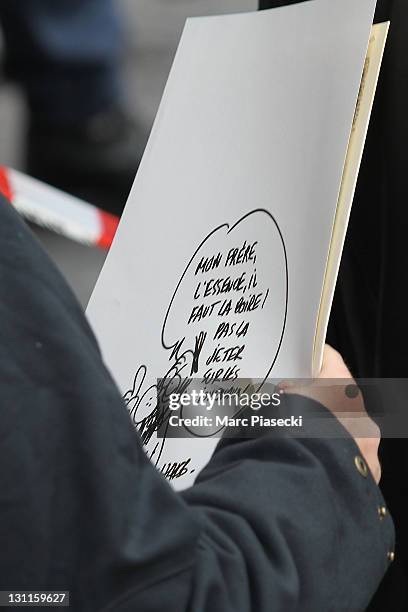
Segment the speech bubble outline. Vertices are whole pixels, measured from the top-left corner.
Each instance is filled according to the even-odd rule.
[[[172,344],[167,344],[165,340],[166,326],[167,325],[171,310],[179,290],[189,270],[192,263],[205,244],[218,232],[223,229],[227,230],[226,234],[228,235],[242,223],[254,214],[265,214],[273,223],[278,233],[283,251],[285,268],[284,272],[285,280],[285,300],[284,313],[281,332],[277,347],[270,365],[267,372],[260,385],[261,386],[269,376],[277,360],[282,344],[286,327],[288,307],[289,291],[289,277],[287,252],[285,242],[279,226],[274,216],[268,210],[261,208],[257,208],[247,213],[231,226],[227,223],[222,224],[211,231],[201,242],[188,262],[178,282],[173,294],[164,318],[161,335],[161,341],[162,345],[165,350],[171,351],[171,358],[174,357],[178,358],[180,350],[186,339],[186,335]]]

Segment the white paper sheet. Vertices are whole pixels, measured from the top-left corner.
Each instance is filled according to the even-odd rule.
[[[113,245],[91,299],[87,313],[101,345],[105,361],[129,403],[132,419],[139,424],[154,413],[157,377],[174,381],[178,375],[211,378],[212,372],[222,370],[224,375],[256,378],[310,376],[314,334],[324,273],[348,140],[375,7],[375,0],[315,0],[266,12],[188,19],[145,154]],[[182,466],[176,487],[188,486],[209,456],[215,440],[157,440],[154,433],[145,448],[158,468],[165,472],[173,462]],[[239,355],[227,349],[244,346]]]

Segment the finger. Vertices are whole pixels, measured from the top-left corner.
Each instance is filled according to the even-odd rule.
[[[326,344],[324,349],[323,358],[322,368],[318,378],[353,378],[343,359],[340,353],[330,346]]]

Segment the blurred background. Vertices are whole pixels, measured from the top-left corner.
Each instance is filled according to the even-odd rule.
[[[4,68],[0,75],[0,164],[27,171],[119,215],[151,129],[186,17],[256,10],[256,0],[78,0],[3,0],[0,9],[0,54]],[[78,244],[46,230],[34,229],[85,307],[106,255],[106,251]],[[92,103],[97,105],[96,92],[106,95],[95,58],[109,65],[110,77],[119,92],[105,115],[81,108]],[[83,178],[81,170],[91,166],[93,171]],[[61,74],[72,82],[62,84]]]

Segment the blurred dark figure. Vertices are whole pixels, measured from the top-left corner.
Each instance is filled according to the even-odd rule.
[[[408,3],[404,0],[378,0],[375,22],[392,21],[357,188],[332,313],[328,340],[347,354],[346,360],[357,376],[408,378],[408,293],[405,286],[406,267],[408,260],[406,249],[408,225],[408,210],[406,199],[408,152],[406,145],[408,134]],[[406,612],[408,608],[408,441],[404,439],[384,439],[381,444],[382,480],[381,487],[395,520],[397,533],[396,561],[383,582],[369,612],[380,612],[389,609],[393,612]],[[400,398],[396,395],[385,399],[390,406],[403,402],[406,410],[408,391]]]
[[[138,166],[143,147],[143,137],[125,110],[120,74],[122,35],[119,20],[112,0],[0,0],[0,21],[3,28],[6,48],[5,71],[7,77],[21,86],[26,98],[28,110],[26,153],[26,172],[117,213],[121,212]]]
[[[375,22],[391,20],[391,25],[378,88],[356,192],[335,295],[327,340],[341,352],[354,375],[363,378],[408,378],[408,294],[405,285],[407,259],[406,248],[408,228],[407,184],[408,168],[408,13],[407,0],[378,0]],[[408,606],[408,440],[385,439],[381,448],[382,474],[381,487],[394,518],[397,536],[396,558],[370,607],[370,612],[383,612],[388,609],[394,612],[407,612]],[[260,9],[271,8],[295,3],[300,0],[261,0]],[[388,407],[401,400],[397,397],[386,397]],[[408,391],[402,399],[406,401]]]

